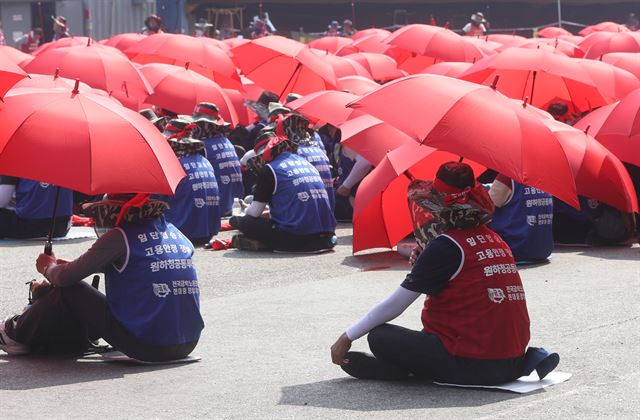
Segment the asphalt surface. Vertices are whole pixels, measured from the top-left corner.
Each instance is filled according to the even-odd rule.
[[[408,269],[408,263],[395,252],[351,256],[351,229],[344,224],[339,230],[339,244],[335,251],[324,255],[295,255],[198,250],[195,259],[200,279],[202,308],[206,326],[196,352],[203,361],[190,365],[136,366],[103,363],[95,355],[79,359],[67,357],[0,357],[0,419],[45,418],[220,418],[243,419],[334,418],[457,418],[638,418],[640,414],[640,248],[558,248],[549,264],[521,269],[532,325],[532,343],[560,353],[560,370],[574,374],[568,382],[526,395],[494,391],[447,388],[420,382],[389,383],[353,380],[330,362],[329,347],[343,330],[398,286]],[[0,315],[10,315],[26,304],[26,281],[36,277],[35,258],[43,246],[37,242],[0,242]],[[57,257],[74,258],[92,243],[92,239],[58,242],[54,246]],[[420,305],[416,303],[394,322],[419,329]],[[355,350],[366,350],[366,339],[354,343]]]

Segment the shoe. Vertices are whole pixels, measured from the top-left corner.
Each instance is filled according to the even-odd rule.
[[[28,346],[20,343],[10,338],[7,334],[5,330],[5,322],[9,322],[11,319],[4,322],[0,322],[0,349],[7,353],[9,355],[14,356],[27,354],[31,351]]]
[[[401,380],[409,378],[410,373],[396,366],[385,363],[376,358],[372,355],[360,352],[347,352],[345,357],[350,363],[340,366],[344,371],[351,376],[360,379],[389,380]]]
[[[547,375],[557,367],[560,359],[558,353],[550,353],[543,348],[529,347],[525,355],[522,376],[527,376],[531,374],[534,369],[535,369],[540,380],[544,379]]]
[[[232,237],[231,247],[241,250],[252,251],[271,251],[271,248],[262,242],[257,240],[251,239],[247,237],[243,234],[237,234]]]

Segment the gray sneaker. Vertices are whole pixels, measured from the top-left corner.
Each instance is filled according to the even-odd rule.
[[[5,322],[14,322],[10,319],[6,321],[0,322],[0,350],[2,350],[11,356],[23,355],[27,354],[31,351],[28,346],[20,343],[10,338],[7,334],[5,330]]]

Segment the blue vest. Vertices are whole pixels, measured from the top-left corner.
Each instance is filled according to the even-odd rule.
[[[126,238],[128,250],[128,257],[123,268],[109,266],[105,271],[107,302],[115,318],[134,336],[149,345],[174,345],[197,341],[204,326],[199,307],[199,290],[196,272],[192,262],[194,248],[190,241],[174,226],[161,218],[126,224],[119,228]]]
[[[336,224],[327,193],[322,180],[317,170],[305,158],[285,151],[268,164],[275,175],[276,181],[276,188],[270,203],[270,212],[271,218],[279,229],[292,234],[299,235],[334,232]]]
[[[179,158],[187,176],[181,180],[177,187],[174,196],[167,196],[160,198],[169,204],[170,208],[164,212],[166,220],[176,226],[189,240],[209,239],[219,232],[221,223],[218,186],[214,170],[209,161],[199,153]]]
[[[46,219],[52,217],[56,193],[56,185],[20,178],[15,190],[16,198],[16,213],[20,218],[27,219]],[[73,191],[60,187],[58,201],[55,213],[57,217],[71,216],[73,205]]]
[[[525,186],[512,180],[512,195],[509,201],[500,208],[496,208],[490,227],[501,236],[511,249],[515,260],[518,262],[546,260],[553,250],[553,233],[552,229],[553,213],[553,201],[550,195],[536,188]]]
[[[215,170],[215,175],[217,180],[220,197],[220,210],[222,215],[230,213],[233,203],[235,197],[240,198],[244,197],[244,188],[242,178],[240,163],[232,143],[224,135],[219,135],[209,138],[203,140],[205,147],[205,155]]]
[[[297,154],[303,157],[317,169],[322,179],[329,198],[330,204],[332,209],[334,208],[335,198],[335,194],[331,170],[331,166],[328,158],[322,149],[317,145],[312,143],[310,144],[299,145],[297,149]]]

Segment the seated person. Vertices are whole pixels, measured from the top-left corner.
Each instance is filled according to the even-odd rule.
[[[232,216],[229,222],[233,228],[239,230],[241,234],[233,236],[232,243],[235,248],[249,250],[272,250],[292,252],[314,252],[332,248],[336,245],[335,230],[336,223],[331,209],[329,199],[318,171],[305,159],[295,154],[296,145],[287,138],[269,131],[255,149],[255,156],[247,161],[248,168],[257,173],[257,182],[252,203],[245,211],[245,216]],[[270,213],[268,218],[261,217],[268,203]]]
[[[635,221],[633,215],[621,211],[595,200],[580,196],[579,200],[581,209],[579,211],[558,199],[554,199],[553,235],[555,243],[570,245],[580,245],[584,244],[593,246],[614,245],[628,245],[635,234]]]
[[[164,129],[169,120],[167,116],[160,117],[155,113],[153,109],[147,108],[139,111],[140,114],[146,118],[152,123],[154,124],[159,131],[164,131]]]
[[[71,226],[71,220],[73,205],[73,192],[65,188],[58,188],[54,185],[22,178],[18,178],[6,176],[0,176],[0,238],[15,238],[19,239],[30,238],[46,237],[50,230],[56,197],[58,193],[58,201],[55,210],[55,222],[53,237],[62,237],[66,236]]]
[[[434,181],[412,181],[408,192],[416,239],[420,245],[412,254],[413,268],[399,288],[387,299],[373,308],[360,320],[347,329],[331,348],[332,361],[353,377],[364,379],[399,380],[413,376],[443,382],[462,384],[489,385],[507,382],[536,370],[541,379],[558,365],[559,356],[537,348],[526,349],[530,336],[530,325],[524,290],[514,260],[506,243],[486,225],[490,219],[494,207],[484,187],[475,182],[472,168],[465,163],[449,162],[440,167]],[[387,323],[403,313],[422,294],[427,295],[421,317],[424,330],[416,331]],[[359,352],[348,352],[352,342],[366,334],[373,356]]]
[[[553,214],[553,201],[550,195],[538,189],[520,184],[499,173],[489,190],[489,194],[496,208],[490,226],[492,230],[499,234],[511,249],[517,263],[530,262],[546,261],[553,251],[553,234],[552,230]]]
[[[225,135],[230,125],[220,117],[218,108],[215,104],[204,102],[197,105],[193,114],[194,121],[200,129],[200,138],[205,146],[205,156],[209,161],[214,169],[218,186],[220,211],[223,216],[230,215],[234,199],[244,197],[244,190],[240,162],[234,147]]]
[[[176,119],[169,122],[165,128],[164,134],[181,164],[187,176],[180,181],[173,196],[162,196],[157,198],[168,203],[169,207],[165,212],[165,219],[174,225],[194,244],[202,244],[208,242],[211,237],[219,233],[221,222],[218,187],[214,170],[210,163],[203,155],[204,146],[203,142],[190,137],[190,124],[184,120]]]
[[[193,245],[175,226],[165,221],[162,214],[167,206],[163,201],[149,199],[145,194],[108,195],[105,200],[88,205],[87,211],[94,217],[99,237],[89,250],[73,261],[58,259],[53,255],[40,254],[36,262],[36,268],[53,287],[23,312],[0,324],[0,348],[11,354],[22,354],[44,350],[52,346],[60,346],[59,337],[51,337],[47,320],[65,310],[87,331],[88,340],[102,338],[117,350],[134,359],[150,362],[159,362],[184,358],[192,352],[198,341],[204,324],[200,313],[198,279],[192,261]],[[82,280],[93,273],[104,273],[107,293],[103,294]]]
[[[336,197],[335,206],[335,215],[337,220],[351,222],[353,215],[353,208],[357,189],[360,183],[371,170],[373,166],[363,157],[347,147],[337,144],[334,153],[336,153],[337,171],[338,176],[336,182],[337,186],[335,190]]]

